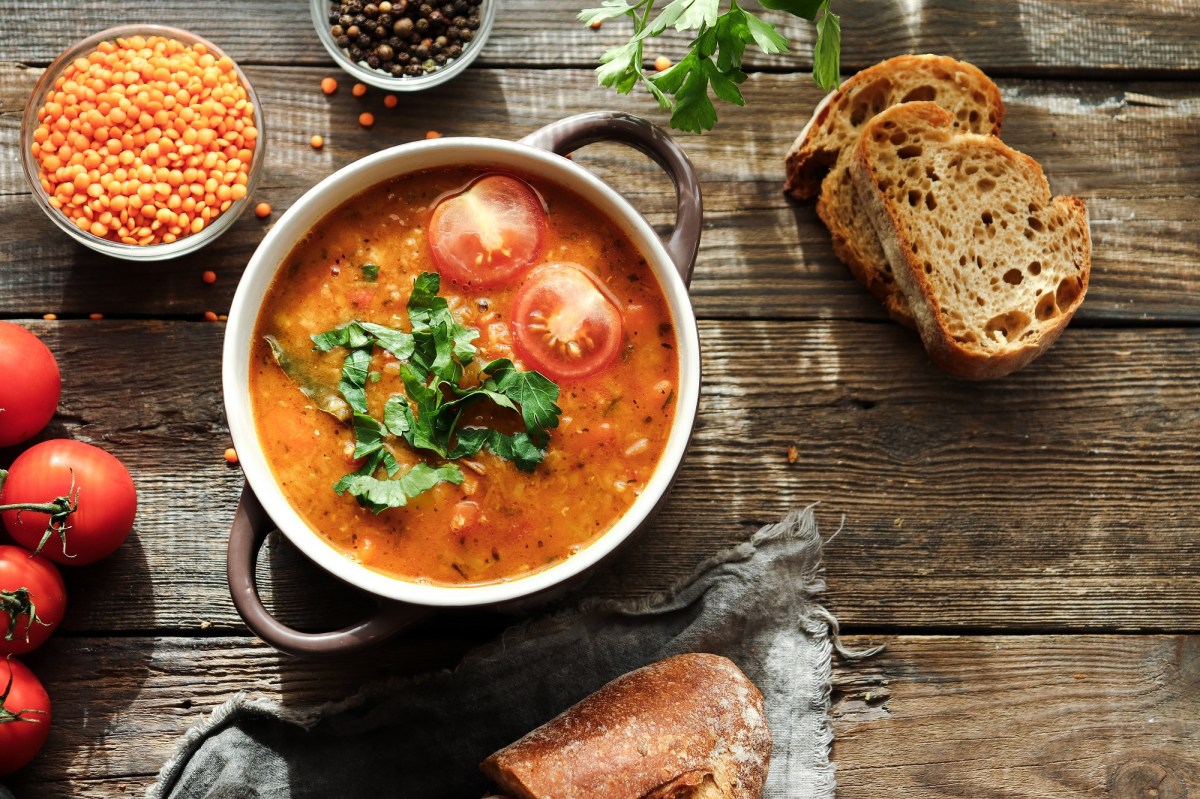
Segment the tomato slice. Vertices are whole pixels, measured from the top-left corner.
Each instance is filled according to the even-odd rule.
[[[612,363],[620,349],[623,335],[623,320],[617,302],[595,275],[578,264],[566,262],[544,265],[531,273],[518,291],[511,320],[515,348],[525,361],[552,379],[575,379],[592,375]]]
[[[476,288],[494,288],[511,283],[533,263],[540,253],[546,224],[546,217],[541,201],[528,184],[512,176],[493,173],[475,181],[464,192],[442,199],[434,209],[429,229],[431,253],[440,275],[461,285]]]

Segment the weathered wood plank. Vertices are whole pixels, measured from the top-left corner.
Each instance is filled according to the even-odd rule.
[[[1041,160],[1056,192],[1080,194],[1088,200],[1094,239],[1094,277],[1080,318],[1097,322],[1142,320],[1200,322],[1200,292],[1194,291],[1196,254],[1199,250],[1200,164],[1195,157],[1195,132],[1200,116],[1200,93],[1195,84],[1114,84],[1002,81],[1007,104],[1005,139]],[[713,134],[684,139],[704,185],[707,220],[692,295],[701,317],[735,317],[884,319],[881,308],[833,257],[828,236],[810,204],[792,204],[781,195],[782,155],[820,95],[801,75],[756,75],[745,89],[754,98],[748,108],[731,110],[727,125]],[[449,135],[487,135],[514,140],[547,122],[596,107],[615,107],[661,115],[628,98],[611,97],[592,87],[586,71],[481,71],[459,80],[452,96],[407,98],[402,109],[390,114],[376,107],[380,121],[369,133],[355,123],[359,107],[380,105],[378,93],[360,101],[343,92],[330,99],[318,92],[319,69],[251,68],[267,114],[268,161],[260,196],[281,212],[312,184],[346,163],[381,148],[421,138],[431,128]],[[192,318],[227,308],[241,271],[269,224],[247,214],[226,236],[201,253],[164,264],[125,264],[90,253],[57,230],[30,199],[16,156],[19,118],[6,112],[0,122],[0,264],[8,288],[0,297],[0,315],[165,315]],[[649,165],[612,146],[597,146],[578,153],[578,160],[620,189],[657,225],[669,226],[673,207],[670,184]],[[37,72],[0,63],[0,102],[18,109],[31,89]],[[1123,101],[1126,90],[1161,97],[1174,106],[1130,106]],[[326,148],[315,152],[307,143],[312,132],[325,134]],[[217,285],[203,285],[199,275],[208,268],[218,272]]]
[[[905,628],[1193,630],[1200,626],[1200,501],[1195,492],[1200,450],[1200,329],[1071,329],[1054,350],[1023,373],[989,386],[953,381],[930,365],[913,335],[890,324],[702,322],[705,376],[699,426],[676,488],[655,527],[588,587],[598,595],[633,596],[668,587],[702,560],[794,507],[820,500],[822,523],[831,534],[844,513],[847,526],[827,547],[830,604],[848,624]],[[141,494],[136,536],[109,562],[68,571],[72,599],[65,626],[79,632],[241,629],[224,584],[225,540],[242,477],[221,459],[229,441],[222,411],[218,357],[223,325],[206,323],[81,321],[31,324],[58,355],[65,374],[64,401],[51,433],[100,443],[128,463]],[[331,583],[282,543],[265,554],[264,588],[302,624],[346,623],[364,606],[322,598]],[[793,444],[800,455],[793,465],[785,457]]]
[[[1195,636],[1143,636],[914,637],[888,638],[885,653],[862,664],[835,662],[833,716],[839,795],[843,799],[884,795],[1050,797],[1069,795],[1141,796],[1158,782],[1161,796],[1189,796],[1200,782],[1200,640]],[[13,782],[18,795],[110,797],[123,785],[127,795],[138,795],[165,760],[178,736],[239,690],[246,690],[298,709],[352,695],[367,681],[453,663],[463,651],[441,639],[420,638],[334,663],[312,663],[286,658],[244,638],[132,638],[56,638],[30,660],[56,702],[55,724],[45,753]]]
[[[1027,1],[1007,0],[984,5],[948,0],[899,4],[890,0],[841,0],[833,6],[842,19],[844,66],[851,71],[903,52],[940,52],[973,61],[981,67],[1006,73],[1095,74],[1105,72],[1191,75],[1200,69],[1200,56],[1194,44],[1200,36],[1200,24],[1189,3],[1149,0],[1132,4],[1115,0]],[[244,63],[331,64],[310,24],[307,7],[259,0],[217,13],[202,4],[166,0],[155,7],[154,17],[210,38]],[[477,65],[593,65],[605,49],[627,40],[631,29],[623,22],[609,22],[599,32],[586,29],[575,18],[588,1],[547,3],[542,0],[504,0],[492,35]],[[70,42],[132,18],[107,4],[49,5],[32,15],[25,4],[3,0],[0,13],[9,21],[6,58],[42,65],[53,59]],[[793,43],[791,55],[770,57],[749,51],[747,61],[753,68],[803,70],[811,68],[812,24],[778,13],[767,15]],[[689,38],[680,34],[652,44],[646,55],[678,55]]]

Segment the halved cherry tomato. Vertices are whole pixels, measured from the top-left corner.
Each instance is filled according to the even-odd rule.
[[[22,655],[40,646],[50,635],[61,621],[66,610],[66,591],[61,575],[50,561],[23,548],[14,546],[0,546],[0,656],[12,654]]]
[[[12,323],[0,321],[0,447],[10,446],[26,440],[40,431],[52,418],[60,398],[61,386],[60,372],[54,356],[41,340],[24,328]]]
[[[540,267],[530,274],[519,290],[514,302],[512,320],[514,347],[524,360],[551,379],[576,379],[594,374],[612,363],[620,349],[623,333],[622,316],[616,300],[592,273],[576,263],[560,262]]]
[[[5,657],[0,657],[0,777],[12,774],[32,760],[43,746],[49,733],[51,722],[51,709],[49,697],[41,683],[28,668],[18,661]]]
[[[429,229],[431,254],[440,274],[447,279],[471,288],[493,288],[513,282],[540,254],[547,219],[541,202],[530,186],[523,181],[509,175],[491,174],[473,182],[465,191],[442,200],[434,209]]]
[[[132,530],[136,509],[136,489],[128,472],[116,457],[92,445],[68,439],[57,439],[40,443],[22,453],[11,466],[0,494],[0,517],[11,536],[17,543],[60,564],[86,565],[106,557],[118,548]]]

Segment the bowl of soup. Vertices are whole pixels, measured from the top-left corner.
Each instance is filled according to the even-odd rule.
[[[694,423],[700,384],[699,340],[687,288],[700,237],[700,193],[688,159],[666,133],[626,114],[598,113],[565,119],[516,142],[477,138],[446,138],[396,146],[344,167],[309,191],[284,214],[251,258],[233,301],[224,343],[223,380],[229,426],[247,482],[230,541],[229,576],[235,603],[253,631],[280,649],[305,655],[368,645],[434,608],[518,605],[577,582],[652,519],[679,469]],[[277,528],[321,568],[380,599],[380,613],[348,629],[318,634],[296,633],[268,615],[254,591],[254,558],[266,530]],[[678,219],[665,239],[622,196],[585,169],[560,155],[601,139],[622,142],[648,153],[676,185]]]

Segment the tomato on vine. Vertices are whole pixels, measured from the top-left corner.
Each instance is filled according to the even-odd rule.
[[[24,328],[10,322],[0,321],[0,447],[12,446],[30,438],[43,429],[54,415],[61,393],[61,378],[57,363],[52,353],[40,339]]]
[[[66,592],[64,582],[56,567],[47,559],[18,546],[0,546],[0,655],[22,655],[35,649],[47,639],[63,619],[66,608]]]
[[[87,565],[112,554],[131,532],[136,511],[136,490],[129,473],[116,457],[92,445],[68,439],[57,439],[40,443],[21,454],[6,473],[0,470],[0,517],[12,538],[19,544],[60,564]]]
[[[51,722],[51,707],[49,698],[43,686],[30,670],[18,661],[8,658],[0,658],[0,777],[12,774],[32,760],[42,748],[48,736]]]

